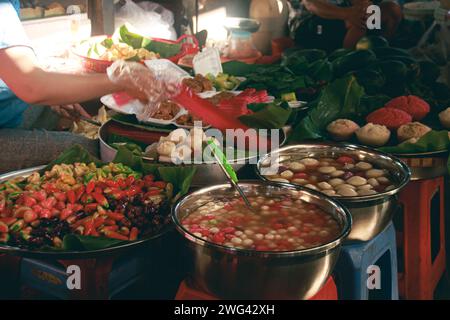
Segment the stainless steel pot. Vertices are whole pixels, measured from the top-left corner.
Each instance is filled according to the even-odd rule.
[[[215,184],[223,183],[227,181],[226,177],[219,165],[212,163],[195,164],[197,169],[191,184],[192,187],[202,187]],[[116,149],[112,147],[106,142],[108,138],[108,127],[111,122],[106,122],[99,130],[100,155],[103,162],[111,162],[115,158],[117,151]],[[237,159],[233,162],[230,161],[230,164],[237,173],[250,163],[256,163],[257,156],[248,157]],[[280,146],[284,145],[286,138],[286,136],[283,130],[280,130]],[[155,141],[151,141],[149,144],[153,143]]]
[[[398,192],[409,182],[411,174],[409,168],[403,162],[396,158],[387,154],[363,147],[349,144],[327,143],[305,143],[303,144],[293,145],[278,149],[260,159],[256,167],[257,174],[263,179],[268,180],[261,172],[261,168],[267,163],[271,161],[276,161],[280,163],[290,160],[298,160],[307,157],[336,157],[342,155],[350,155],[357,159],[370,162],[381,168],[388,170],[390,174],[396,181],[396,188],[389,191],[368,196],[344,197],[334,197],[351,212],[353,220],[352,230],[346,241],[368,241],[384,230],[392,219],[398,204]]]
[[[343,240],[349,233],[351,228],[351,216],[346,209],[323,194],[300,187],[283,184],[277,184],[256,180],[254,181],[243,181],[239,183],[246,194],[265,194],[269,195],[284,194],[289,190],[299,192],[302,200],[315,204],[334,216],[342,228],[340,235],[333,241],[318,247],[303,250],[284,252],[272,252],[238,249],[214,244],[193,235],[182,226],[181,221],[188,214],[206,202],[213,201],[219,197],[222,199],[228,197],[233,198],[239,196],[229,184],[217,185],[202,189],[190,194],[179,200],[172,210],[172,217],[177,230],[186,240],[192,257],[190,277],[196,287],[224,299],[308,299],[318,292],[330,275],[337,260]]]
[[[407,164],[411,171],[411,180],[433,179],[434,178],[446,175],[448,174],[447,159],[448,161],[449,153],[447,149],[443,151],[439,151],[419,153],[401,154],[396,154],[397,157],[406,164]]]

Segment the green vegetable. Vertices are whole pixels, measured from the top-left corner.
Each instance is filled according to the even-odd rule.
[[[247,107],[254,112],[253,114],[245,115],[239,117],[239,120],[244,124],[251,128],[266,129],[279,129],[285,126],[291,114],[292,110],[286,103],[270,103],[266,104],[265,103],[261,104],[252,104]]]
[[[364,90],[357,82],[355,77],[351,76],[347,76],[336,80],[327,85],[322,91],[316,103],[311,104],[308,113],[293,130],[288,142],[295,142],[312,139],[320,139],[327,137],[326,127],[330,122],[338,118],[350,118],[364,111],[359,110],[361,98],[364,94]]]
[[[380,72],[374,70],[368,69],[363,69],[355,72],[354,74],[359,84],[363,86],[365,90],[368,94],[374,94],[380,92],[380,89],[384,86],[386,81],[384,75]]]
[[[312,78],[317,81],[325,81],[327,82],[331,80],[333,75],[331,63],[326,60],[318,60],[311,64],[308,69],[308,75]]]
[[[164,43],[157,41],[153,41],[150,39],[129,31],[126,25],[122,25],[118,30],[119,41],[123,42],[129,45],[135,49],[145,48],[146,50],[154,52],[159,54],[162,58],[166,58],[174,56],[178,54],[181,50],[181,44]],[[117,37],[117,35],[114,35],[113,38]]]
[[[119,29],[118,31],[120,36],[120,40],[135,49],[145,48],[146,46],[150,44],[151,40],[135,33],[129,31],[126,25],[122,25]]]
[[[101,43],[101,45],[105,46],[104,47],[109,49],[110,48],[111,48],[114,43],[114,42],[111,38],[108,38],[104,39]]]
[[[388,96],[384,94],[377,94],[373,95],[365,95],[361,97],[361,99],[360,104],[358,108],[358,112],[356,118],[364,119],[368,114],[384,106],[387,102],[391,100],[391,97]]]
[[[328,60],[331,62],[337,59],[338,58],[342,57],[353,51],[352,49],[342,48],[338,49],[337,49],[331,53],[328,57]]]
[[[389,45],[388,41],[383,37],[381,36],[364,36],[357,42],[356,46],[356,50],[365,50],[372,49],[380,47],[388,47]]]
[[[375,65],[382,73],[386,79],[386,83],[381,92],[385,93],[393,97],[399,96],[405,94],[407,74],[408,70],[405,64],[399,61],[389,60],[381,61],[375,64]]]
[[[237,61],[228,61],[230,62],[223,63],[222,66],[223,72],[234,76],[243,76],[247,77],[250,73],[260,72],[259,70],[267,69],[271,67],[270,65],[248,64],[243,62]]]
[[[87,174],[86,174],[83,179],[85,184],[86,184],[96,176],[96,174],[91,172]]]
[[[10,199],[14,199],[21,195],[23,193],[21,192],[11,192],[13,193],[9,193],[8,196],[8,200]]]
[[[285,50],[282,57],[282,65],[288,66],[292,64],[295,64],[297,60],[304,58],[305,58],[308,63],[311,63],[316,61],[325,59],[327,55],[325,51],[324,50],[314,49],[306,49],[290,48],[286,50]]]
[[[358,51],[354,51],[348,54],[333,61],[332,65],[334,74],[338,77],[342,76],[349,72],[355,71],[361,69],[376,60],[375,54],[370,50],[360,50]]]
[[[396,61],[401,62],[406,65],[407,71],[407,75],[408,79],[413,80],[414,80],[419,76],[420,72],[420,66],[419,64],[414,58],[405,56],[390,56],[388,60],[389,61]]]
[[[63,239],[62,249],[68,251],[76,251],[97,250],[104,249],[110,247],[115,246],[121,243],[124,243],[124,241],[110,238],[103,237],[85,236],[78,235],[74,234],[66,234]]]
[[[415,143],[413,143],[406,141],[396,146],[385,147],[381,147],[380,150],[384,152],[396,154],[415,153],[429,152],[438,151],[448,150],[450,147],[450,141],[447,130],[438,131],[432,130],[423,136]]]
[[[422,82],[428,84],[434,84],[439,76],[440,74],[440,69],[438,65],[433,62],[429,61],[420,61],[419,64],[419,77]]]
[[[284,101],[289,102],[293,101],[297,101],[297,99],[295,93],[296,92],[289,92],[291,93],[286,93],[281,95],[281,99]]]
[[[306,88],[314,83],[312,79],[302,73],[302,75],[297,75],[288,68],[278,65],[269,65],[271,66],[266,66],[256,69],[253,73],[249,73],[246,80],[240,84],[239,89],[252,88],[259,90],[267,90],[269,93],[279,99],[283,93],[295,92],[300,88]]]
[[[172,57],[180,53],[182,46],[181,44],[177,44],[167,43],[156,41],[151,41],[150,43],[143,47],[148,50],[159,54],[161,58],[167,58]]]
[[[220,73],[216,76],[214,76],[210,74],[207,74],[206,77],[207,78],[211,81],[216,89],[220,91],[227,90],[232,90],[239,85],[241,81],[235,77],[224,73]]]
[[[403,81],[406,77],[407,73],[407,69],[406,65],[402,62],[393,60],[387,60],[385,61],[381,61],[376,64],[375,64],[385,76],[387,81],[390,82],[399,81]]]
[[[409,57],[411,56],[409,52],[405,50],[400,48],[388,47],[378,47],[373,49],[373,51],[378,59],[389,58],[387,57],[396,56],[404,56]]]

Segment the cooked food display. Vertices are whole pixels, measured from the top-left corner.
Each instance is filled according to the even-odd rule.
[[[333,138],[334,140],[338,141],[342,141],[350,139],[353,135],[359,128],[359,125],[352,121],[347,119],[337,119],[329,124],[327,127],[327,130]]]
[[[185,114],[180,116],[176,119],[176,123],[181,126],[194,126],[194,122],[197,121],[202,121],[202,123],[203,127],[208,126],[208,123],[204,122],[202,119],[195,116],[189,113],[187,113]]]
[[[198,93],[209,91],[213,90],[213,83],[209,79],[205,77],[200,74],[198,74],[194,76],[196,77],[190,78],[186,78],[182,80],[182,83],[192,89],[193,92]]]
[[[80,120],[73,123],[72,127],[70,131],[84,136],[90,139],[98,139],[99,133],[99,127],[92,123],[88,122],[84,120]],[[106,110],[105,106],[102,106],[99,110],[97,115],[93,116],[91,120],[95,121],[103,125],[105,123],[110,119],[110,116]]]
[[[74,234],[81,236],[106,237],[126,241],[131,241],[157,233],[169,222],[168,197],[174,186],[163,181],[156,181],[153,175],[143,175],[122,164],[112,163],[98,167],[93,163],[76,163],[72,164],[57,164],[43,173],[36,172],[26,178],[15,178],[0,184],[0,243],[30,249],[61,248],[66,235]]]
[[[430,107],[428,103],[422,99],[416,96],[410,95],[408,96],[401,96],[393,99],[386,104],[385,107],[390,108],[394,108],[402,110],[411,115],[413,121],[417,121],[422,120],[430,111]]]
[[[248,196],[254,211],[248,209],[241,198],[225,199],[221,201],[208,202],[193,211],[182,219],[182,226],[192,234],[197,237],[216,244],[233,248],[263,251],[289,251],[306,249],[319,246],[336,239],[341,231],[341,228],[336,220],[329,214],[316,205],[304,202],[299,192],[292,190],[281,196],[272,196],[267,194]]]
[[[157,53],[149,51],[144,48],[135,49],[131,46],[125,43],[120,42],[115,44],[112,39],[109,38],[99,43],[95,43],[91,46],[87,52],[87,57],[95,59],[103,60],[107,61],[126,60],[132,60],[136,61],[156,59],[160,57]]]
[[[206,145],[207,137],[204,131],[200,127],[195,127],[189,130],[179,128],[171,132],[168,136],[160,138],[159,142],[149,145],[145,150],[145,154],[150,157],[157,158],[159,162],[163,162],[179,164],[181,162],[186,161],[190,161],[195,155],[199,156],[203,156],[203,150]]]
[[[43,5],[41,1],[35,0],[24,0],[20,2],[20,16],[21,20],[26,20],[52,17],[57,16],[66,15],[66,9],[61,3],[57,2],[53,2],[47,5]],[[85,5],[80,4],[75,5],[80,8],[80,12],[85,12]]]
[[[386,145],[390,140],[391,136],[391,131],[395,130],[396,142],[401,143],[407,140],[414,143],[433,129],[417,120],[425,118],[430,111],[430,107],[428,103],[418,97],[410,95],[411,96],[401,96],[391,100],[382,107],[370,113],[365,119],[368,123],[360,128],[357,123],[349,119],[338,119],[329,123],[326,128],[329,135],[334,141],[351,141],[355,132],[358,142],[373,147],[380,147]],[[441,112],[442,116],[445,113]]]
[[[430,131],[431,131],[431,128],[419,122],[410,122],[412,123],[405,124],[398,128],[397,132],[397,136],[398,140],[402,142],[411,139],[418,139],[420,138]]]
[[[235,94],[232,92],[227,91],[223,91],[216,94],[211,97],[206,99],[207,100],[212,103],[212,104],[217,106],[222,100],[231,99],[235,97]]]
[[[384,170],[369,162],[356,160],[350,155],[343,155],[336,158],[323,157],[317,158],[312,157],[300,159],[295,161],[289,161],[281,162],[276,175],[265,176],[271,181],[297,184],[311,189],[320,191],[329,196],[343,196],[347,197],[356,196],[367,196],[391,190],[395,188],[395,180],[390,176],[388,171]]]
[[[387,127],[383,125],[369,123],[364,126],[356,131],[356,135],[359,142],[367,145],[376,147],[385,145],[388,141],[390,137],[391,133]]]
[[[169,101],[163,101],[159,106],[159,107],[156,112],[153,116],[154,118],[164,120],[170,120],[172,119],[180,112],[181,108],[176,103]]]
[[[393,108],[383,107],[369,114],[366,119],[368,123],[371,123],[385,126],[389,129],[394,130],[398,129],[399,127],[412,121],[411,115],[404,111],[400,109]]]
[[[170,58],[177,55],[181,49],[181,44],[159,42],[155,40],[148,38],[138,34],[133,26],[129,24],[125,24],[116,29],[111,37],[100,36],[91,38],[80,42],[74,49],[75,54],[79,56],[84,60],[87,58],[111,62],[101,64],[106,67],[114,61],[121,59],[131,61],[140,62],[144,60],[149,60],[163,58]],[[107,69],[102,69],[102,73]]]
[[[216,77],[211,74],[207,74],[206,77],[207,78],[213,83],[214,88],[215,88],[219,91],[229,90],[233,90],[238,87],[241,82],[237,77],[223,73],[219,73]]]

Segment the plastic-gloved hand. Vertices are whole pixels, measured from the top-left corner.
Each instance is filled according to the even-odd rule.
[[[122,60],[118,60],[111,65],[107,70],[107,74],[110,80],[122,87],[132,96],[141,100],[145,106],[143,112],[137,117],[145,120],[146,117],[151,117],[158,109],[160,103],[168,99],[176,94],[180,83],[179,79],[172,76],[169,71],[167,74],[156,75],[152,70],[141,64],[136,62],[127,62]]]

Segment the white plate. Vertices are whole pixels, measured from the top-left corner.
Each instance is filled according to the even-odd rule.
[[[114,98],[112,94],[104,96],[99,100],[107,107],[119,113],[129,115],[137,115],[144,106],[139,100],[132,100],[126,104],[122,106],[117,105]],[[180,106],[180,111],[176,114],[174,118],[169,120],[165,120],[154,118],[149,118],[144,121],[139,121],[146,124],[152,124],[162,126],[170,125],[174,125],[178,127],[183,128],[189,129],[194,126],[176,124],[176,121],[179,117],[187,113],[188,111]],[[211,126],[203,126],[203,128],[208,128]],[[212,93],[217,93],[216,91]]]
[[[100,100],[103,105],[119,113],[129,115],[135,115],[139,114],[141,110],[145,107],[138,99],[132,100],[120,107],[116,102],[112,94],[101,97]],[[194,126],[189,126],[177,124],[176,121],[179,117],[187,113],[188,111],[182,107],[181,107],[180,111],[175,115],[173,119],[169,120],[165,120],[154,118],[149,118],[144,121],[139,121],[147,124],[164,125],[174,125],[181,128],[191,128]],[[217,94],[217,91],[206,91],[198,94],[201,98],[205,99],[210,98]],[[267,103],[273,102],[276,99],[272,96],[268,96],[268,100]],[[243,91],[230,91],[232,94],[237,95]],[[209,128],[209,125],[202,128]]]
[[[214,91],[206,91],[201,93],[200,93],[197,95],[203,99],[205,99],[210,98],[221,92],[228,92],[226,91],[222,91],[218,92]],[[265,103],[269,103],[274,101],[276,97],[270,96],[267,97],[268,101]],[[243,91],[239,91],[231,90],[233,91],[228,91],[236,96],[240,94]]]
[[[112,94],[108,94],[100,98],[100,100],[102,104],[111,109],[119,113],[129,115],[134,114],[138,114],[144,107],[144,105],[137,99],[129,101],[128,103],[121,106],[118,105],[115,100]]]
[[[170,76],[173,79],[177,78],[182,79],[188,77],[192,77],[187,72],[169,60],[165,59],[154,59],[152,60],[145,60],[144,62],[147,67],[153,71],[158,78]]]

